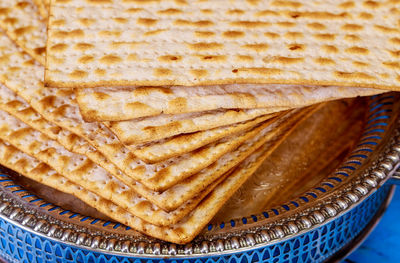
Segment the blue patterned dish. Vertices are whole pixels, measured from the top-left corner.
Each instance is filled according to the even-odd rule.
[[[193,241],[186,245],[177,245],[146,237],[121,224],[110,221],[92,211],[81,208],[81,204],[72,201],[60,207],[54,204],[54,193],[48,188],[35,195],[38,185],[22,179],[11,171],[4,169],[0,179],[0,256],[11,262],[143,262],[147,260],[154,262],[250,262],[254,261],[273,262],[321,262],[329,258],[361,234],[374,217],[387,202],[391,191],[390,185],[386,181],[391,178],[399,163],[400,149],[399,96],[394,93],[371,97],[363,100],[367,104],[364,109],[365,119],[360,120],[361,132],[339,163],[331,161],[338,159],[334,154],[332,160],[326,160],[321,164],[335,166],[329,173],[323,173],[329,168],[324,168],[319,173],[322,177],[301,192],[286,191],[287,200],[272,206],[258,207],[257,214],[245,209],[240,216],[233,216],[229,204],[221,214]],[[264,193],[265,184],[260,188],[261,181],[256,174],[257,193]],[[236,204],[243,193],[237,193],[230,203]],[[265,197],[252,197],[255,203]]]

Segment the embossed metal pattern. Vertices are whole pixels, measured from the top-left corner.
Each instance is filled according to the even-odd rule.
[[[379,190],[349,212],[324,225],[288,240],[275,244],[260,247],[240,253],[234,253],[223,255],[216,255],[208,257],[199,257],[175,258],[173,262],[191,263],[210,262],[322,262],[348,243],[362,231],[375,214],[384,201],[390,189],[387,185]],[[42,235],[28,231],[4,218],[0,218],[0,255],[11,262],[80,262],[84,263],[127,262],[133,262],[138,263],[147,262],[148,258],[139,255],[133,256],[113,254],[86,249],[63,243]],[[152,262],[171,262],[170,260],[161,258],[152,260]],[[132,246],[121,245],[120,249],[133,250]],[[232,239],[230,243],[242,243],[241,239]],[[8,217],[12,210],[1,212]],[[15,206],[17,203],[10,203],[9,206]],[[79,235],[75,238],[79,240]]]
[[[207,230],[191,243],[184,246],[172,244],[134,235],[134,231],[118,223],[93,218],[60,208],[32,194],[21,186],[15,184],[11,177],[6,174],[0,177],[0,207],[2,246],[6,248],[18,231],[30,236],[44,248],[46,240],[55,246],[60,246],[61,254],[54,250],[48,252],[57,259],[56,254],[66,256],[67,247],[72,251],[73,260],[82,259],[76,262],[102,262],[106,259],[113,260],[123,256],[142,258],[149,257],[161,259],[166,257],[185,258],[182,262],[206,262],[205,256],[212,262],[221,262],[213,256],[233,257],[244,261],[243,255],[250,262],[250,256],[257,252],[259,256],[266,251],[274,256],[273,250],[267,250],[274,246],[280,247],[275,256],[284,256],[286,244],[301,238],[332,224],[341,218],[348,224],[347,220],[366,220],[374,214],[373,209],[359,208],[370,203],[378,207],[384,197],[378,198],[381,194],[385,195],[387,188],[383,187],[376,191],[390,176],[398,164],[400,155],[399,130],[397,119],[398,96],[393,94],[386,94],[370,98],[369,114],[365,130],[360,142],[341,167],[332,174],[320,185],[291,201],[257,215],[252,215],[238,219],[230,220],[217,225],[209,225]],[[8,254],[14,257],[25,241],[17,237],[13,248],[7,248]],[[354,235],[364,227],[355,223],[352,231],[346,230]],[[319,259],[327,256],[325,252],[317,252]],[[338,242],[334,247],[330,247],[330,251],[340,247]],[[314,246],[310,245],[308,253],[313,253]],[[265,262],[276,262],[272,256]],[[300,250],[307,246],[301,243]],[[298,258],[299,262],[309,261]],[[325,228],[330,236],[330,228]],[[33,249],[26,247],[28,252]],[[346,240],[352,237],[348,235]]]

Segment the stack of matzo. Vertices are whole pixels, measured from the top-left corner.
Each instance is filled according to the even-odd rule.
[[[30,178],[76,196],[110,217],[148,235],[176,243],[186,243],[195,237],[229,198],[261,164],[300,121],[310,115],[317,107],[308,105],[340,98],[371,95],[400,88],[400,1],[356,1],[216,0],[203,1],[179,0],[52,0],[50,5],[46,0],[0,0],[0,81],[0,163]]]

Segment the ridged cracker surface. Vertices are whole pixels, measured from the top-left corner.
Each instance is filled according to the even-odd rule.
[[[127,85],[201,85],[239,83],[279,83],[373,87],[398,90],[400,86],[399,44],[400,40],[400,0],[373,1],[359,0],[333,0],[321,1],[299,0],[295,1],[279,0],[259,0],[255,1],[237,0],[176,1],[172,0],[138,1],[110,0],[96,1],[66,0],[53,0],[52,4],[48,35],[46,84],[55,87],[85,87]]]
[[[148,163],[160,162],[164,160],[190,152],[220,139],[227,137],[225,140],[229,140],[235,136],[241,136],[236,134],[245,131],[247,131],[258,124],[274,117],[270,115],[264,115],[249,121],[221,127],[217,128],[188,134],[184,134],[159,141],[138,145],[127,145],[128,148],[140,159]]]
[[[137,217],[116,203],[100,196],[96,192],[92,192],[69,180],[45,164],[15,148],[6,142],[0,141],[0,164],[14,170],[31,179],[64,192],[75,196],[102,213],[119,222],[129,226],[136,230],[146,234],[163,240],[181,244],[189,242],[200,232],[230,197],[256,170],[281,141],[279,139],[265,145],[251,156],[232,172],[226,180],[217,186],[215,190],[209,195],[187,216],[177,223],[167,226],[157,226],[149,223]]]
[[[127,120],[142,117],[163,114],[178,114],[190,112],[198,112],[219,109],[236,109],[267,108],[272,112],[280,111],[289,108],[301,107],[324,101],[360,96],[366,96],[385,92],[377,89],[340,87],[329,86],[325,87],[290,85],[249,85],[244,84],[240,85],[230,85],[190,87],[145,87],[125,89],[117,88],[90,88],[78,90],[76,94],[81,113],[88,120]]]
[[[80,154],[85,155],[93,161],[101,166],[113,175],[118,177],[122,172],[112,163],[108,160],[95,148],[87,143],[84,139],[69,131],[60,127],[53,123],[47,121],[37,112],[23,99],[11,90],[0,83],[0,109],[7,112],[21,120],[30,126],[44,133],[52,139],[56,140],[68,150]]]
[[[136,157],[116,139],[116,138],[105,126],[98,123],[86,123],[82,119],[77,108],[73,91],[65,91],[54,89],[44,89],[41,81],[43,68],[32,60],[29,56],[22,52],[4,35],[0,35],[0,57],[6,57],[0,70],[1,81],[25,100],[39,113],[50,121],[83,137],[120,168],[124,173],[114,175],[122,181],[134,188],[139,193],[166,210],[174,210],[192,198],[248,155],[254,150],[257,144],[247,144],[245,149],[220,162],[180,183],[173,189],[162,192],[156,192],[137,182],[137,178],[147,185],[152,182],[145,179],[146,175],[159,175],[173,172],[173,176],[168,180],[169,184],[178,183],[183,178],[178,175],[177,166],[171,165],[165,168],[160,164],[156,166],[149,166]],[[181,163],[185,168],[182,173],[187,177],[193,166],[192,162],[186,158],[180,157]],[[205,165],[211,160],[197,158],[197,164]],[[217,173],[212,169],[219,169]],[[160,186],[149,185],[155,188]],[[198,158],[202,156],[197,153]]]
[[[3,0],[2,4],[5,9],[1,12],[4,19],[3,26],[7,33],[28,53],[43,64],[44,62],[44,48],[47,36],[46,33],[46,22],[47,16],[42,19],[38,16],[31,2],[13,1],[7,1]],[[213,89],[207,88],[207,93],[203,99],[199,93],[198,98],[185,102],[186,95],[181,94],[181,97],[171,100],[169,97],[167,108],[164,106],[159,112],[169,112],[173,114],[187,111],[191,112],[219,108],[226,108],[229,103],[237,108],[241,107],[237,103],[242,104],[244,108],[251,108],[251,102],[244,97],[251,97],[253,94],[237,94],[228,89],[225,89],[230,95],[221,95],[221,89],[214,92]],[[124,114],[115,116],[119,112],[113,112],[115,104],[107,106],[108,111],[111,117],[104,116],[102,112],[96,112],[97,108],[84,110],[88,107],[93,106],[93,102],[86,106],[82,101],[82,112],[88,120],[121,120],[144,116],[153,115],[157,108],[147,107],[150,112],[146,112],[145,104],[138,102],[123,101],[120,105],[127,107],[128,115]],[[156,100],[160,96],[152,89],[145,88],[145,92],[150,96],[144,97],[145,102]],[[355,96],[354,94],[372,94],[372,91],[353,91],[351,95],[343,93],[342,97]],[[43,10],[41,2],[48,6],[49,2],[41,0],[34,1],[39,7],[39,11]],[[219,123],[224,124],[214,117],[208,123],[210,127]],[[167,118],[160,116],[153,119],[152,121],[165,121],[169,119]],[[285,108],[277,107],[267,109],[271,112],[282,110]],[[117,102],[120,97],[111,94]],[[224,118],[225,125],[230,118],[227,118],[228,114]],[[275,104],[264,98],[265,101],[269,102],[264,105]],[[247,87],[242,87],[241,92],[246,91]],[[212,96],[215,92],[220,95],[218,97]],[[134,95],[138,95],[140,89],[137,89]],[[89,112],[95,112],[94,116],[91,114],[85,114]],[[166,98],[161,96],[160,99],[165,101]],[[190,103],[190,108],[184,105]],[[298,104],[292,106],[304,106]],[[132,109],[135,113],[132,117]],[[194,95],[192,91],[189,96]],[[300,90],[300,95],[304,92]],[[324,101],[324,98],[319,99]],[[180,131],[176,130],[177,134]]]
[[[27,124],[44,133],[52,139],[56,140],[68,150],[80,154],[85,155],[93,161],[101,166],[110,173],[118,178],[122,172],[85,140],[71,132],[45,120],[20,97],[3,85],[0,84],[0,109],[5,111],[15,116]],[[217,129],[185,135],[175,137],[169,140],[149,145],[144,145],[140,147],[130,147],[134,154],[146,162],[155,163],[182,154],[186,153],[231,134],[246,130],[272,117],[273,116],[264,116],[248,122],[241,123],[236,125],[225,127],[221,130]],[[228,151],[236,146],[230,142],[230,148],[217,147],[221,150]],[[242,136],[241,141],[245,140],[248,136]]]
[[[135,119],[130,121],[112,122],[108,123],[107,125],[118,137],[124,144],[137,144],[147,142],[155,141],[184,133],[190,133],[212,129],[218,127],[225,126],[253,119],[271,112],[267,109],[255,109],[245,110],[239,109],[237,110],[219,110],[203,112],[191,113],[172,115],[161,115],[153,117]]]
[[[220,151],[223,146],[214,148],[210,147],[192,155],[188,154],[172,160],[168,160],[153,165],[149,165],[137,158],[129,149],[125,147],[107,127],[101,123],[89,123],[84,121],[81,116],[75,100],[74,92],[65,90],[53,89],[44,89],[42,80],[43,67],[36,63],[28,56],[22,52],[6,37],[3,34],[0,38],[0,55],[5,58],[2,62],[4,66],[0,67],[0,78],[3,83],[23,98],[39,113],[50,121],[84,138],[124,173],[120,175],[125,183],[131,185],[135,184],[139,181],[147,186],[146,191],[140,193],[147,193],[149,187],[155,190],[164,188],[164,186],[153,184],[154,180],[148,180],[154,177],[166,176],[170,185],[174,184],[206,167],[216,160],[212,158],[211,152]],[[231,143],[229,141],[222,145],[226,145]],[[192,193],[197,193],[192,187]],[[189,200],[180,199],[180,202]]]
[[[45,61],[46,31],[46,24],[42,17],[41,18],[38,12],[38,7],[30,0],[26,1],[18,0],[0,0],[0,26],[7,34],[7,35],[29,54],[40,62],[43,66]]]
[[[167,225],[177,222],[187,214],[215,187],[219,180],[210,185],[210,189],[200,192],[196,199],[189,201],[174,211],[167,212],[154,205],[108,173],[96,164],[91,161],[85,156],[71,153],[54,141],[49,139],[46,135],[32,128],[5,111],[0,110],[0,138],[8,142],[22,151],[46,163],[58,172],[79,185],[93,192],[98,192],[100,196],[112,200],[139,217],[149,222],[159,225]]]

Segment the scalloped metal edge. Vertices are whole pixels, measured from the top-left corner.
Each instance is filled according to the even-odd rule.
[[[132,241],[121,235],[108,235],[104,232],[86,233],[87,229],[83,227],[67,223],[43,214],[38,214],[35,209],[23,206],[22,201],[12,196],[6,196],[7,192],[0,195],[0,217],[11,222],[28,231],[67,245],[76,246],[89,250],[133,257],[164,257],[168,256],[179,257],[197,257],[219,255],[241,252],[280,242],[297,236],[326,224],[345,214],[368,197],[387,181],[400,165],[400,126],[398,121],[394,132],[394,136],[382,152],[376,162],[359,178],[358,182],[354,182],[349,186],[341,190],[328,200],[318,201],[312,208],[300,210],[292,217],[274,222],[273,226],[269,225],[230,233],[224,237],[213,240],[204,240],[198,245],[189,244],[185,245],[179,245],[163,242],[146,243],[142,241]]]

